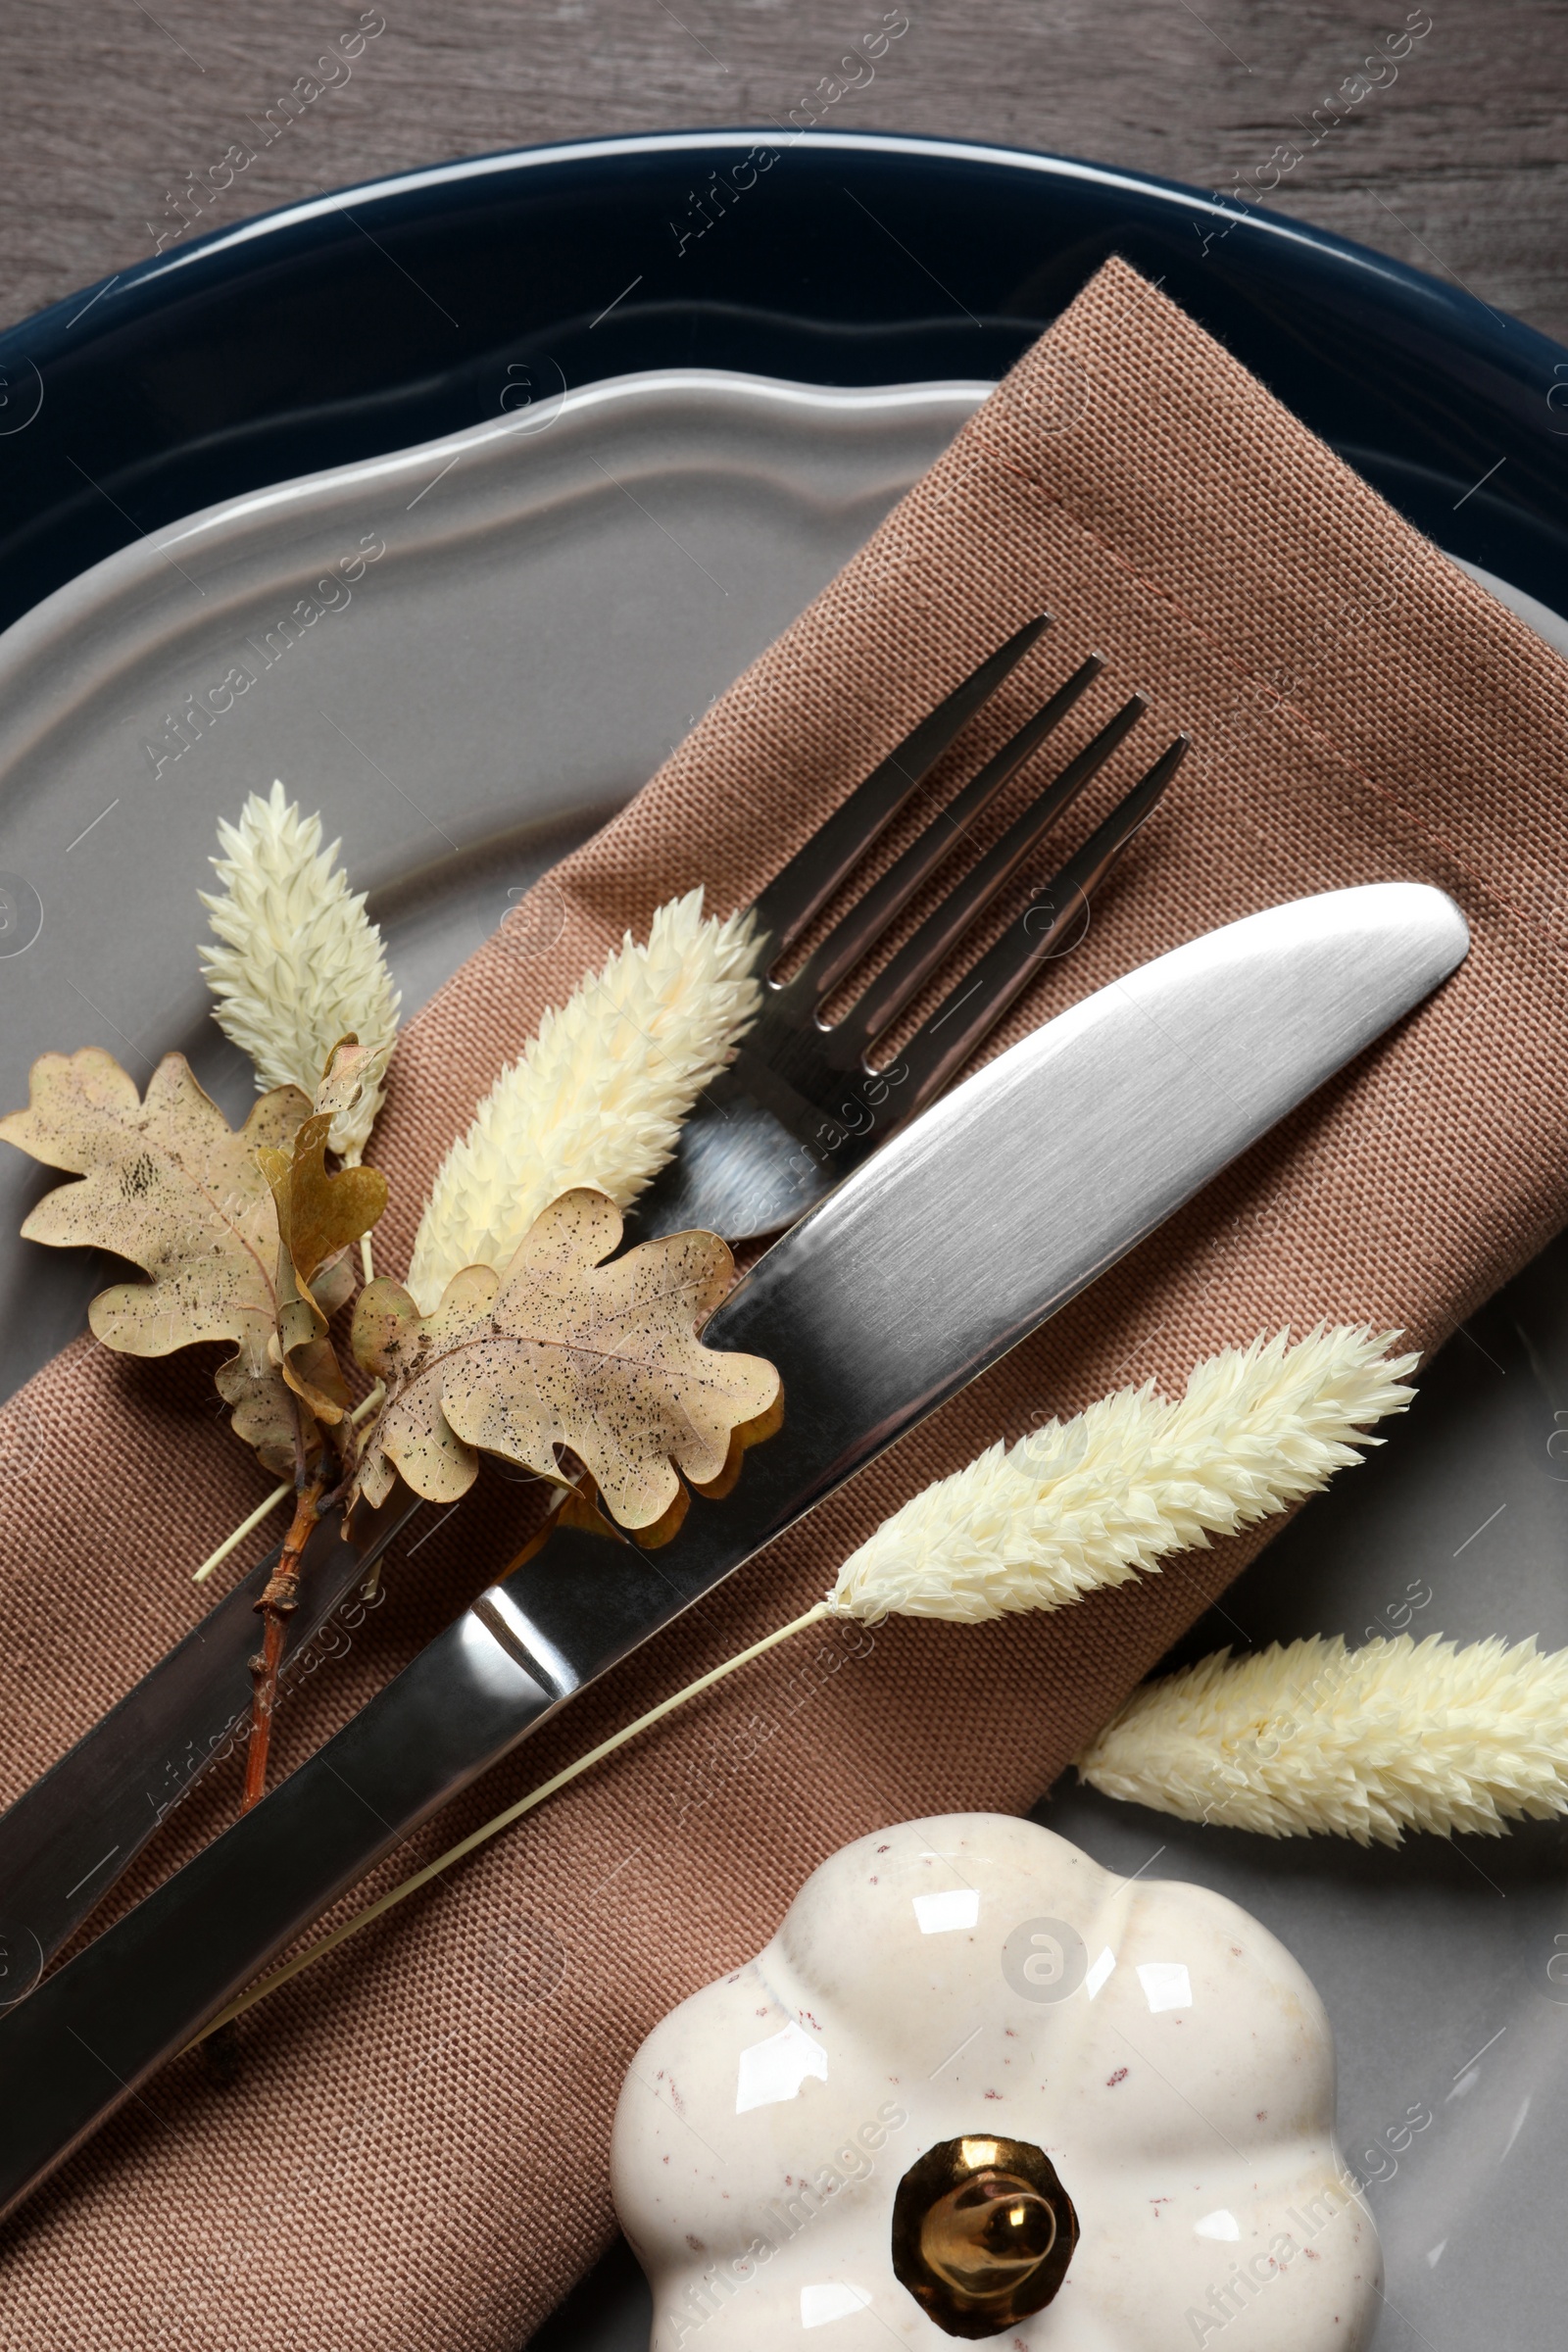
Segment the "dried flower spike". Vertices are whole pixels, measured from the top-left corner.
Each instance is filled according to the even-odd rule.
[[[269,799],[252,794],[236,826],[220,821],[218,834],[224,856],[211,860],[225,890],[201,896],[219,944],[201,946],[206,980],[219,1001],[215,1018],[255,1064],[259,1091],[289,1082],[314,1097],[333,1044],[352,1031],[366,1050],[360,1098],[333,1125],[330,1148],[350,1164],[358,1164],[383,1099],[385,1070],[396,1040],[400,999],[387,971],[379,931],[366,918],[364,894],[351,894],[346,874],[334,868],[339,843],[322,850],[320,814],[302,820],[297,804],[288,803],[281,782],[274,782]]]
[[[962,1472],[930,1487],[890,1518],[845,1565],[831,1594],[656,1704],[234,1999],[219,2022],[241,2013],[610,1755],[746,1665],[834,1614],[875,1621],[894,1612],[979,1621],[1017,1609],[1057,1607],[1101,1584],[1123,1582],[1173,1548],[1206,1544],[1210,1533],[1231,1532],[1326,1482],[1334,1468],[1358,1461],[1365,1423],[1406,1406],[1412,1393],[1400,1383],[1417,1358],[1387,1360],[1384,1351],[1398,1335],[1349,1327],[1319,1328],[1292,1351],[1286,1334],[1206,1359],[1195,1369],[1179,1403],[1161,1401],[1149,1389],[1119,1394],[1007,1450],[996,1446]]]
[[[434,1311],[454,1274],[472,1264],[503,1271],[541,1211],[563,1193],[584,1186],[600,1189],[624,1210],[670,1157],[684,1117],[759,1006],[760,986],[751,973],[757,946],[750,917],[705,918],[700,888],[657,910],[646,947],[635,946],[630,933],[600,973],[585,980],[561,1011],[547,1012],[531,1045],[502,1074],[439,1170],[416,1239],[407,1287],[424,1314]]]
[[[1362,1843],[1397,1844],[1406,1829],[1501,1835],[1508,1819],[1546,1818],[1568,1811],[1568,1652],[1541,1655],[1532,1640],[1511,1647],[1495,1638],[1460,1648],[1437,1636],[1416,1642],[1404,1634],[1348,1651],[1341,1639],[1312,1638],[1234,1661],[1226,1651],[1137,1691],[1077,1760],[1079,1776],[1105,1793],[1177,1815],[1274,1836],[1337,1834]]]
[[[1014,1611],[1056,1607],[1157,1567],[1164,1556],[1238,1532],[1325,1485],[1334,1470],[1357,1462],[1367,1424],[1407,1406],[1413,1392],[1401,1383],[1419,1359],[1386,1355],[1397,1333],[1321,1325],[1293,1348],[1287,1333],[1206,1358],[1194,1369],[1181,1400],[1168,1402],[1148,1386],[1107,1396],[1064,1424],[1054,1421],[1010,1448],[996,1445],[966,1468],[916,1494],[845,1562],[828,1601],[830,1609],[874,1623],[892,1613],[979,1622]]]

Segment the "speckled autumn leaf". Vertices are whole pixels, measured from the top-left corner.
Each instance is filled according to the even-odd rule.
[[[310,1110],[309,1099],[294,1087],[277,1088],[258,1101],[241,1131],[233,1132],[177,1053],[161,1061],[142,1100],[133,1081],[105,1050],[88,1047],[72,1055],[44,1054],[31,1067],[29,1107],[0,1120],[0,1136],[50,1166],[74,1171],[82,1180],[56,1188],[35,1206],[22,1227],[23,1237],[52,1246],[101,1247],[144,1268],[149,1280],[118,1283],[97,1296],[88,1307],[91,1330],[105,1346],[136,1355],[162,1355],[200,1341],[227,1341],[237,1349],[219,1374],[220,1391],[238,1408],[235,1427],[269,1385],[268,1346],[276,1322],[277,1224],[272,1200],[257,1156],[259,1149],[287,1147]]]
[[[379,1503],[398,1470],[417,1493],[447,1502],[465,1494],[477,1472],[476,1449],[494,1452],[547,1477],[559,1478],[558,1448],[568,1448],[588,1470],[610,1514],[628,1529],[650,1528],[680,1495],[679,1469],[694,1486],[716,1481],[725,1469],[731,1432],[766,1413],[779,1397],[779,1376],[762,1358],[704,1348],[697,1334],[732,1285],[734,1260],[724,1243],[710,1233],[683,1233],[648,1242],[611,1265],[602,1263],[622,1236],[621,1214],[605,1195],[581,1188],[559,1197],[537,1218],[503,1273],[472,1266],[455,1276],[434,1313],[421,1319],[413,1298],[394,1282],[376,1281],[360,1295],[353,1340],[360,1362],[388,1383],[389,1398],[365,1447],[361,1483],[368,1501]]]
[[[374,1225],[386,1207],[388,1187],[380,1172],[356,1165],[334,1173],[326,1170],[325,1155],[332,1122],[359,1090],[353,1071],[363,1057],[352,1037],[335,1049],[317,1098],[316,1111],[298,1129],[291,1152],[264,1147],[257,1153],[274,1200],[279,1241],[276,1340],[271,1351],[285,1384],[324,1422],[337,1423],[350,1408],[351,1396],[326,1335],[330,1316],[352,1289],[352,1269],[343,1253]]]
[[[327,1054],[320,1078],[316,1088],[313,1108],[318,1113],[327,1113],[333,1125],[354,1126],[368,1087],[373,1084],[373,1056],[352,1030],[338,1040]],[[357,1168],[361,1163],[357,1157],[346,1163]],[[365,1229],[376,1220],[371,1216]]]

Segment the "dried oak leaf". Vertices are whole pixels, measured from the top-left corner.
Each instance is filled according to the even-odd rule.
[[[322,1077],[316,1090],[314,1107],[316,1111],[328,1113],[332,1124],[336,1124],[357,1108],[363,1098],[368,1075],[371,1072],[372,1054],[360,1042],[357,1032],[351,1031],[337,1041],[326,1056]],[[368,1231],[376,1218],[372,1215],[364,1229]],[[361,1163],[356,1157],[350,1164],[357,1166]]]
[[[607,1196],[581,1188],[559,1197],[539,1216],[503,1273],[472,1266],[455,1276],[436,1310],[425,1319],[401,1285],[378,1279],[362,1292],[354,1317],[354,1349],[361,1363],[388,1383],[388,1398],[364,1450],[360,1485],[372,1505],[385,1498],[397,1470],[426,1499],[455,1501],[477,1475],[476,1449],[494,1452],[549,1478],[562,1479],[558,1450],[568,1447],[590,1473],[608,1511],[624,1528],[643,1529],[662,1519],[681,1492],[677,1468],[696,1486],[718,1480],[726,1464],[731,1431],[767,1413],[779,1397],[779,1375],[763,1358],[706,1348],[697,1335],[733,1283],[732,1253],[715,1235],[694,1231],[649,1241],[611,1265],[601,1263],[621,1240],[622,1217]]]
[[[48,1165],[75,1172],[82,1180],[56,1188],[35,1206],[22,1227],[23,1237],[50,1245],[99,1247],[143,1267],[150,1280],[119,1283],[95,1297],[89,1308],[90,1329],[105,1346],[136,1355],[161,1355],[201,1341],[230,1341],[237,1350],[217,1375],[220,1390],[235,1407],[235,1427],[250,1443],[270,1418],[269,1392],[277,1382],[267,1351],[276,1321],[277,1226],[273,1200],[257,1157],[258,1149],[287,1147],[310,1110],[309,1099],[293,1086],[276,1089],[258,1100],[241,1131],[232,1131],[178,1053],[164,1057],[140,1100],[135,1083],[105,1050],[88,1047],[72,1055],[44,1054],[31,1067],[29,1107],[0,1119],[0,1136]]]
[[[351,1396],[326,1335],[330,1315],[353,1289],[353,1270],[344,1253],[372,1227],[384,1210],[389,1193],[385,1177],[361,1165],[330,1173],[325,1166],[327,1140],[338,1106],[331,1101],[321,1104],[331,1083],[330,1075],[318,1096],[318,1110],[299,1127],[291,1152],[264,1146],[257,1153],[274,1201],[279,1239],[276,1338],[270,1351],[288,1388],[304,1400],[319,1420],[335,1424],[350,1408]]]

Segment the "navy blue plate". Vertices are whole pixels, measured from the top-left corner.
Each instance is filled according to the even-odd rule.
[[[1112,251],[1149,273],[1432,537],[1557,609],[1568,607],[1568,352],[1449,286],[1313,228],[1140,175],[1054,158],[895,136],[743,132],[672,134],[524,151],[409,173],[180,243],[0,336],[0,626],[137,534],[262,485],[423,441],[609,374],[691,364],[844,385],[1001,374]],[[624,2246],[608,2257],[536,2339],[537,2351],[647,2344],[649,2292]]]
[[[517,152],[443,166],[333,194],[176,246],[0,335],[0,626],[136,533],[267,483],[433,437],[605,375],[670,365],[715,366],[818,382],[864,383],[1000,374],[1113,250],[1154,278],[1413,520],[1448,548],[1562,609],[1568,544],[1568,351],[1442,282],[1308,226],[1132,172],[1004,150],[885,134],[668,133]]]

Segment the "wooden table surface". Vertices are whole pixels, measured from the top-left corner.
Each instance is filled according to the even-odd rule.
[[[212,226],[327,189],[422,163],[542,141],[653,128],[782,122],[884,13],[883,0],[428,0],[419,8],[322,0],[8,0],[0,24],[12,210],[4,256],[0,322],[8,323],[151,253],[180,192],[209,179],[231,146],[260,145],[253,128],[342,32],[377,24],[346,81],[312,104],[202,212]],[[1384,36],[1429,23],[1396,72],[1280,177],[1275,206],[1465,284],[1489,303],[1568,341],[1568,0],[902,0],[911,29],[833,114],[836,124],[978,138],[1114,162],[1215,189],[1266,182],[1310,120]]]

